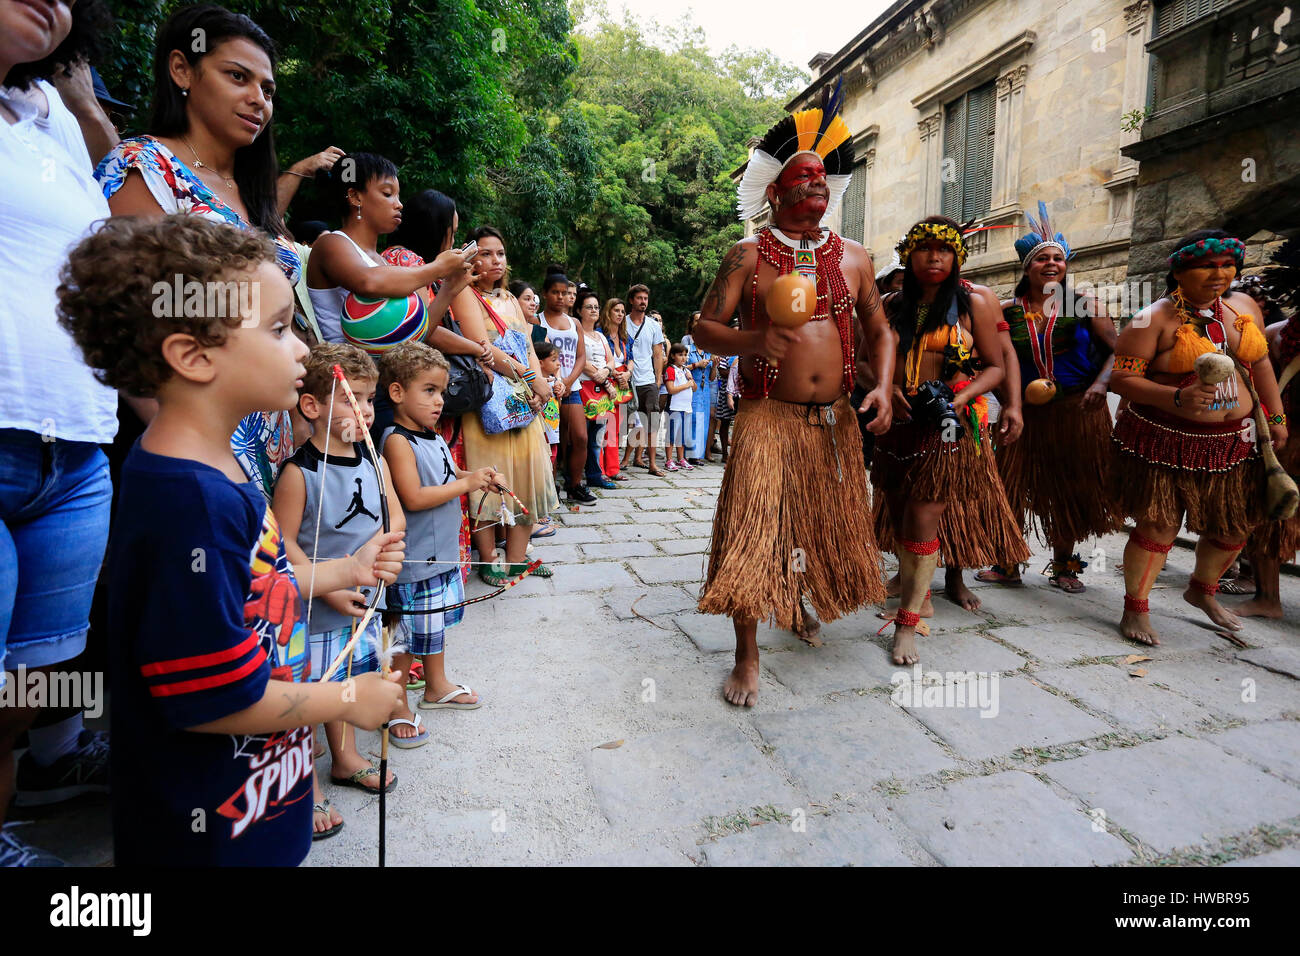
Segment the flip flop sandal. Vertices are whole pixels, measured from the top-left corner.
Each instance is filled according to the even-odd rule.
[[[479,579],[490,587],[500,587],[505,583],[509,575],[504,570],[498,571],[494,568],[490,566],[479,569]]]
[[[410,671],[410,678],[405,686],[408,691],[420,690],[424,688],[426,684],[423,674],[423,665],[421,661],[417,660],[412,663]]]
[[[315,841],[326,839],[334,836],[344,828],[345,821],[341,820],[324,831],[313,831],[312,839]],[[332,806],[327,800],[326,802],[313,804],[313,812],[322,813],[329,817],[332,815]]]
[[[393,746],[403,749],[414,749],[429,743],[430,734],[427,728],[423,727],[421,718],[417,711],[414,721],[403,718],[389,720],[389,741]],[[391,732],[392,728],[399,725],[405,725],[415,728],[416,734],[410,737],[402,737],[395,735]]]
[[[477,709],[482,706],[482,698],[472,703],[453,703],[453,698],[466,694],[475,693],[467,686],[463,684],[435,702],[421,700],[418,705],[419,709],[424,710],[450,709],[457,710],[470,710]]]
[[[346,778],[329,777],[331,781],[335,786],[356,788],[376,795],[380,790],[365,785],[362,781],[379,775],[379,768],[372,766],[359,770]],[[395,774],[390,784],[384,789],[385,793],[390,792],[397,783],[397,777]]]
[[[975,579],[984,583],[992,583],[1010,587],[1023,587],[1023,579],[1010,577],[1001,567],[995,565],[990,568],[975,573]]]
[[[554,573],[553,570],[542,563],[533,571],[531,576],[542,578],[552,578]],[[514,577],[523,572],[527,566],[526,564],[510,565],[509,577]]]
[[[557,533],[554,526],[550,524],[540,527],[531,534],[529,538],[545,538],[553,536]]]
[[[1086,590],[1086,586],[1076,577],[1072,575],[1061,575],[1049,578],[1049,584],[1070,594],[1075,594],[1082,593]],[[1062,581],[1071,581],[1075,586],[1072,587],[1062,583]]]

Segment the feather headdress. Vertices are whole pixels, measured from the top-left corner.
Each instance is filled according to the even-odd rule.
[[[1069,244],[1062,233],[1053,231],[1046,205],[1041,199],[1038,203],[1039,218],[1036,222],[1032,214],[1026,214],[1031,230],[1027,234],[1014,242],[1014,247],[1019,255],[1022,265],[1027,263],[1044,248],[1051,246],[1059,248],[1068,260],[1072,254]]]
[[[851,181],[853,162],[852,133],[840,114],[843,102],[842,79],[837,81],[833,91],[828,87],[823,89],[821,107],[798,111],[780,120],[764,136],[749,161],[737,191],[737,203],[740,220],[747,220],[759,214],[766,202],[766,188],[776,181],[783,169],[798,154],[812,152],[821,157],[827,172],[826,181],[830,192],[823,223],[836,211]]]

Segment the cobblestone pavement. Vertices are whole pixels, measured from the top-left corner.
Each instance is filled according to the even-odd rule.
[[[973,584],[985,607],[966,613],[936,592],[932,637],[921,639],[922,679],[890,662],[875,607],[824,626],[822,648],[807,647],[789,633],[760,626],[763,665],[760,701],[751,711],[733,708],[720,697],[734,645],[729,620],[694,613],[722,470],[715,465],[658,479],[636,470],[634,480],[602,495],[598,507],[564,515],[561,531],[535,548],[556,569],[553,580],[530,579],[500,598],[474,606],[448,638],[448,674],[483,694],[479,711],[425,713],[434,740],[422,749],[392,751],[390,762],[400,781],[388,799],[389,864],[964,865],[1300,864],[1300,580],[1283,577],[1289,622],[1248,621],[1238,648],[1180,600],[1192,552],[1176,547],[1152,597],[1153,618],[1165,642],[1152,649],[1119,638],[1121,536],[1083,545],[1093,555],[1085,595],[1070,596],[1047,585],[1040,548],[1020,590]],[[310,865],[368,865],[374,862],[378,801],[357,791],[332,788],[329,794],[348,822],[338,836],[313,846]],[[102,810],[79,808],[36,824],[29,834],[85,863],[105,860]],[[377,735],[361,734],[363,750],[378,751]],[[68,822],[81,828],[68,847]]]

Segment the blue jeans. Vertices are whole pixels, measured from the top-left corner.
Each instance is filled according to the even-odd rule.
[[[111,485],[107,459],[96,443],[44,440],[37,433],[18,429],[0,429],[0,671],[53,665],[73,659],[84,650],[90,609],[108,538],[111,504]]]

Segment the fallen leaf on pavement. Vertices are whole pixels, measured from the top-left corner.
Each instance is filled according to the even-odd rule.
[[[1125,658],[1124,663],[1127,665],[1154,660],[1148,656],[1139,655],[1133,654],[1135,655],[1130,655]]]
[[[622,746],[626,742],[622,739],[615,740],[600,744],[596,749],[605,749],[609,750],[616,749]]]
[[[1129,676],[1141,678],[1147,676],[1147,670],[1144,668],[1137,668],[1129,672]]]

